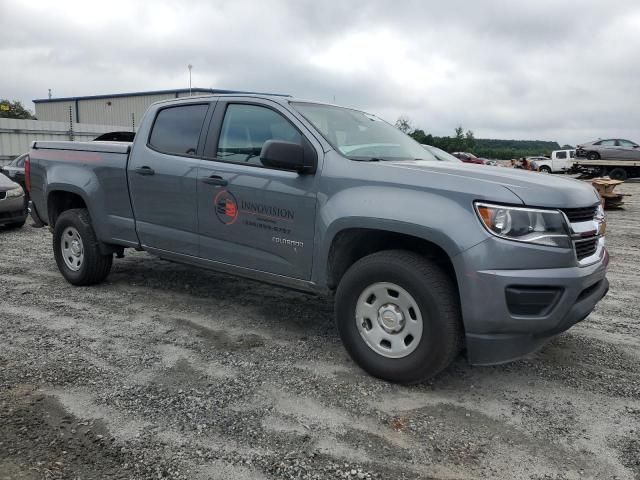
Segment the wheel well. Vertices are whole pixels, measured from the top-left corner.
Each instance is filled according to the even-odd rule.
[[[47,208],[49,223],[51,227],[55,226],[55,223],[60,214],[67,210],[77,208],[86,208],[86,204],[80,195],[65,191],[54,191],[49,194],[47,202]]]
[[[406,250],[421,254],[436,262],[451,277],[457,291],[457,282],[454,267],[447,253],[436,244],[418,237],[394,232],[371,229],[364,229],[359,228],[344,230],[338,233],[334,238],[329,251],[327,270],[327,284],[331,289],[335,289],[343,276],[350,266],[363,257],[382,250],[397,249]]]

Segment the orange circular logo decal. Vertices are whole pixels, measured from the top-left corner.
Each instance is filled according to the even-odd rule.
[[[214,198],[214,202],[215,212],[218,218],[223,224],[228,225],[233,224],[236,220],[238,216],[238,204],[234,196],[226,190],[219,191]]]

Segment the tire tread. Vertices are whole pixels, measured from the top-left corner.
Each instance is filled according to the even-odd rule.
[[[89,213],[86,208],[78,208],[64,211],[57,220],[54,229],[54,249],[58,265],[61,271],[65,268],[63,259],[59,259],[59,246],[57,242],[58,234],[59,225],[66,222],[74,223],[79,222],[83,231],[80,231],[82,238],[85,255],[86,268],[81,277],[72,279],[62,273],[68,281],[73,284],[79,286],[86,286],[98,284],[104,280],[109,274],[113,260],[113,255],[101,255],[99,243],[92,225]]]
[[[443,355],[433,364],[419,372],[412,372],[411,380],[400,382],[407,384],[419,383],[435,376],[451,364],[461,351],[463,344],[463,331],[459,298],[457,291],[450,276],[432,260],[424,256],[414,252],[403,250],[384,250],[362,258],[352,265],[343,278],[358,276],[362,270],[377,264],[381,269],[390,264],[401,267],[406,273],[415,275],[424,282],[428,283],[430,289],[441,301],[439,306],[442,313],[439,324],[442,330],[444,343],[442,347]],[[341,280],[336,297],[336,305],[348,294],[339,287],[343,284]]]

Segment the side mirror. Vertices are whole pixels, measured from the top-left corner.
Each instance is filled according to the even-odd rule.
[[[263,165],[269,167],[284,170],[295,171],[301,174],[312,174],[316,172],[317,159],[315,151],[311,145],[303,139],[304,145],[291,142],[279,140],[269,140],[264,143],[261,151],[260,158]]]

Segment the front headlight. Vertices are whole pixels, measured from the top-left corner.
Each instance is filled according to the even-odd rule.
[[[20,187],[19,187],[6,191],[6,198],[13,198],[22,197],[24,194],[24,190]]]
[[[482,223],[491,234],[505,239],[548,246],[568,248],[572,246],[563,214],[556,210],[546,210],[488,204],[484,203],[475,203],[475,208]]]

